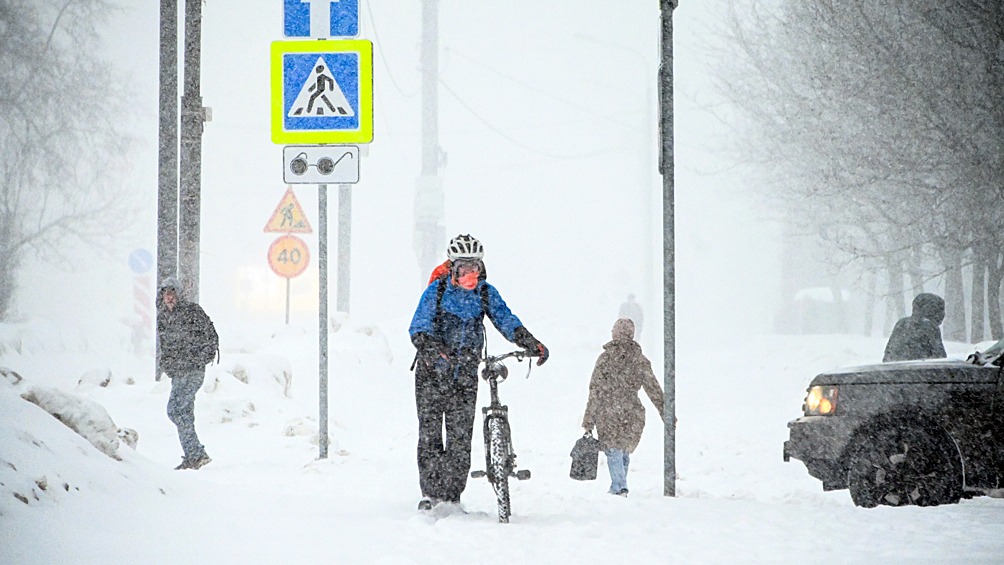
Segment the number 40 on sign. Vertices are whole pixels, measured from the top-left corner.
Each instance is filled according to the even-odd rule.
[[[296,236],[290,235],[283,235],[276,239],[268,249],[268,262],[273,271],[281,277],[291,279],[303,273],[307,268],[309,261],[309,251],[305,242]]]

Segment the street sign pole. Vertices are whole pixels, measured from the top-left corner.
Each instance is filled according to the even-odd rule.
[[[328,458],[328,335],[327,232],[327,187],[330,182],[339,184],[338,267],[338,309],[348,312],[350,228],[351,200],[349,183],[358,182],[358,147],[331,144],[370,143],[373,133],[372,42],[365,40],[326,40],[335,37],[353,37],[359,33],[358,0],[283,0],[284,36],[308,38],[312,40],[273,42],[271,47],[272,89],[271,119],[273,143],[305,143],[313,146],[287,147],[284,153],[284,180],[289,183],[318,185],[319,347],[319,459]]]
[[[328,341],[327,337],[328,315],[327,260],[327,206],[326,191],[327,185],[318,185],[318,211],[319,217],[318,240],[319,292],[319,458],[325,460],[328,456]]]

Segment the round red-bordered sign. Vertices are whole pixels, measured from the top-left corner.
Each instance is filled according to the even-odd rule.
[[[269,265],[276,274],[285,278],[293,278],[303,273],[309,264],[309,249],[304,241],[294,235],[283,235],[276,239],[270,246],[268,252],[268,259]]]

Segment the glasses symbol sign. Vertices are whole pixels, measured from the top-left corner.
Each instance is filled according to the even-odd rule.
[[[308,163],[306,153],[302,152],[289,162],[289,167],[291,172],[298,176],[302,176],[308,171],[310,167],[315,167],[317,172],[323,175],[330,175],[341,161],[347,157],[351,159],[353,157],[352,153],[347,151],[340,156],[337,160],[333,160],[329,157],[325,156],[318,159],[316,163]]]

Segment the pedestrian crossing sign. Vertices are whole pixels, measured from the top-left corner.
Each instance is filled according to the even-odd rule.
[[[311,40],[307,41],[276,41],[271,44],[271,108],[272,142],[279,144],[307,143],[322,144],[370,143],[373,136],[372,57],[372,43],[367,40]]]

